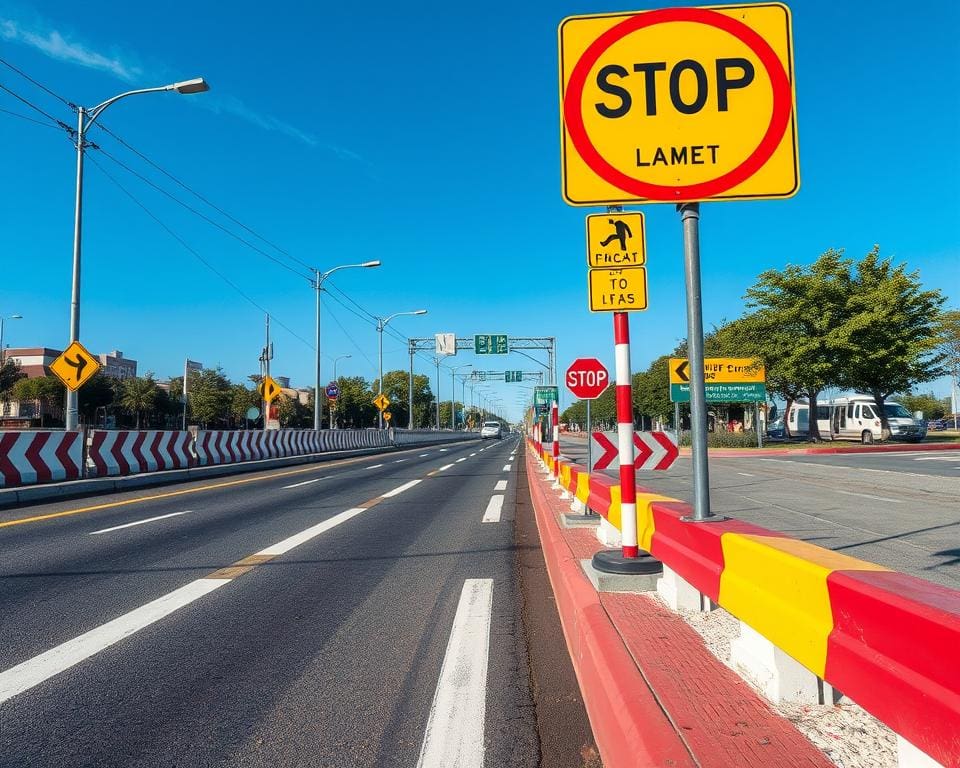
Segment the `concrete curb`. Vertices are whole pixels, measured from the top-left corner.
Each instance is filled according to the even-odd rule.
[[[400,448],[392,446],[328,452],[295,456],[154,472],[118,477],[95,478],[55,483],[0,489],[0,509],[55,500],[66,500],[114,492],[119,492],[238,474],[243,474],[297,465],[328,462],[333,460],[421,449],[430,445],[456,445],[474,440],[441,441]]]
[[[579,560],[570,549],[557,526],[552,523],[544,484],[528,482],[530,494],[548,573],[555,597],[565,637],[591,724],[604,764],[608,768],[669,765],[677,768],[694,767],[695,762],[640,671],[600,602],[599,596],[582,572]],[[536,476],[535,460],[525,451],[527,477]]]

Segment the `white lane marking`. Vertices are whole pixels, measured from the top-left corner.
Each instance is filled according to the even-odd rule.
[[[505,464],[502,471],[503,471],[507,472],[511,470],[511,464]]]
[[[186,514],[192,511],[190,510],[186,510],[153,517],[132,522],[107,528],[92,532],[88,535],[97,535],[151,522],[172,517]]]
[[[787,463],[797,465],[801,465],[845,471],[856,471],[900,475],[918,477],[928,477],[930,476],[922,473],[908,472],[860,467],[816,462],[765,458],[760,458],[759,461],[774,463]]]
[[[890,503],[899,504],[903,503],[903,501],[879,496],[872,495],[835,489],[835,492],[845,495],[858,497],[881,501]]]
[[[284,489],[290,489],[299,487],[314,483],[325,478],[316,478],[313,479],[281,487]]]
[[[469,457],[472,457],[477,455],[477,452],[474,452],[469,454]]]
[[[955,456],[946,455],[941,456],[935,456],[917,457],[912,460],[916,461],[960,461],[960,456],[954,455]]]
[[[255,554],[276,556],[284,554],[299,545],[344,522],[365,511],[365,508],[350,508],[322,522],[262,550]]]
[[[230,579],[215,579],[205,578],[196,580],[140,607],[0,673],[0,704],[13,697],[60,673],[170,614],[223,585],[229,583]]]
[[[395,460],[394,463],[401,463],[406,461],[406,459],[397,459],[399,460]]]
[[[496,483],[495,490],[499,491],[506,490],[508,484],[508,480],[501,480]]]
[[[426,457],[430,455],[429,453],[425,453],[418,456],[421,458]]]
[[[465,457],[461,457],[456,460],[455,463],[459,463],[465,461],[466,459]]]
[[[754,477],[755,475],[748,473],[741,472],[737,472],[737,474],[742,476],[749,477]]]
[[[482,519],[482,523],[493,523],[500,522],[504,496],[500,495],[493,495],[488,504]]]
[[[446,448],[442,448],[438,450],[441,452],[445,452],[449,450]]]
[[[453,463],[442,466],[437,470],[440,471],[444,471],[454,466],[454,464]]]
[[[381,464],[378,464],[366,467],[366,469],[374,469],[383,467],[384,466],[381,462]]]
[[[484,734],[486,691],[493,584],[492,579],[466,579],[464,584],[445,654],[435,695],[431,707],[417,768],[481,768],[484,764]]]
[[[398,495],[420,483],[422,479],[417,479],[408,482],[391,490],[382,494],[382,498],[390,498]]]

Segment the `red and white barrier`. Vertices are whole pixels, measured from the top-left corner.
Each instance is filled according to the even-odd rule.
[[[197,462],[202,466],[306,455],[331,451],[359,449],[373,447],[388,447],[391,443],[389,431],[384,430],[286,430],[244,431],[208,430],[198,432],[196,439]]]
[[[88,477],[99,477],[118,476],[163,470],[182,469],[196,466],[196,458],[192,449],[192,434],[186,431],[96,431],[91,433],[86,465]]]
[[[8,487],[65,480],[80,479],[82,459],[82,441],[80,432],[26,431],[22,432],[0,432],[0,487]]]
[[[616,377],[616,403],[619,444],[619,471],[621,494],[621,520],[622,553],[624,558],[637,558],[639,553],[636,519],[636,471],[634,463],[634,434],[630,361],[629,316],[626,312],[614,312],[614,325]]]

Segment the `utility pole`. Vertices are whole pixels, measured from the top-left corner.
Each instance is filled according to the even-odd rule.
[[[270,376],[270,360],[273,355],[270,339],[270,316],[266,313],[265,322],[265,344],[261,358],[263,362],[263,376],[261,382],[262,386]],[[263,431],[267,431],[269,418],[269,404],[264,397],[262,400],[263,412]],[[265,386],[261,387],[265,392]]]

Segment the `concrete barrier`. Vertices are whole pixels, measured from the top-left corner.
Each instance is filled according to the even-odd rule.
[[[175,469],[184,469],[196,466],[196,456],[193,449],[193,437],[189,431],[107,431],[93,430],[89,435],[85,477],[99,477],[120,476]],[[60,433],[76,435],[80,433]]]
[[[960,653],[960,592],[734,519],[698,524],[681,520],[693,512],[687,504],[638,487],[637,524],[639,545],[668,567],[674,590],[695,590],[742,621],[749,629],[738,642],[740,651],[749,654],[761,637],[810,674],[815,689],[817,677],[853,699],[923,754],[945,766],[960,766]],[[591,474],[587,482],[589,506],[619,529],[620,517],[619,489],[611,478]],[[782,674],[781,687],[788,699],[793,688],[810,688],[795,668],[776,670],[781,661],[773,653],[764,674]],[[565,474],[569,491],[577,493],[585,467]],[[552,458],[541,450],[540,458],[548,464]],[[757,669],[755,659],[742,662]]]
[[[81,475],[82,461],[82,441],[78,432],[25,431],[21,432],[0,432],[0,487],[12,487],[24,485],[79,479]]]

